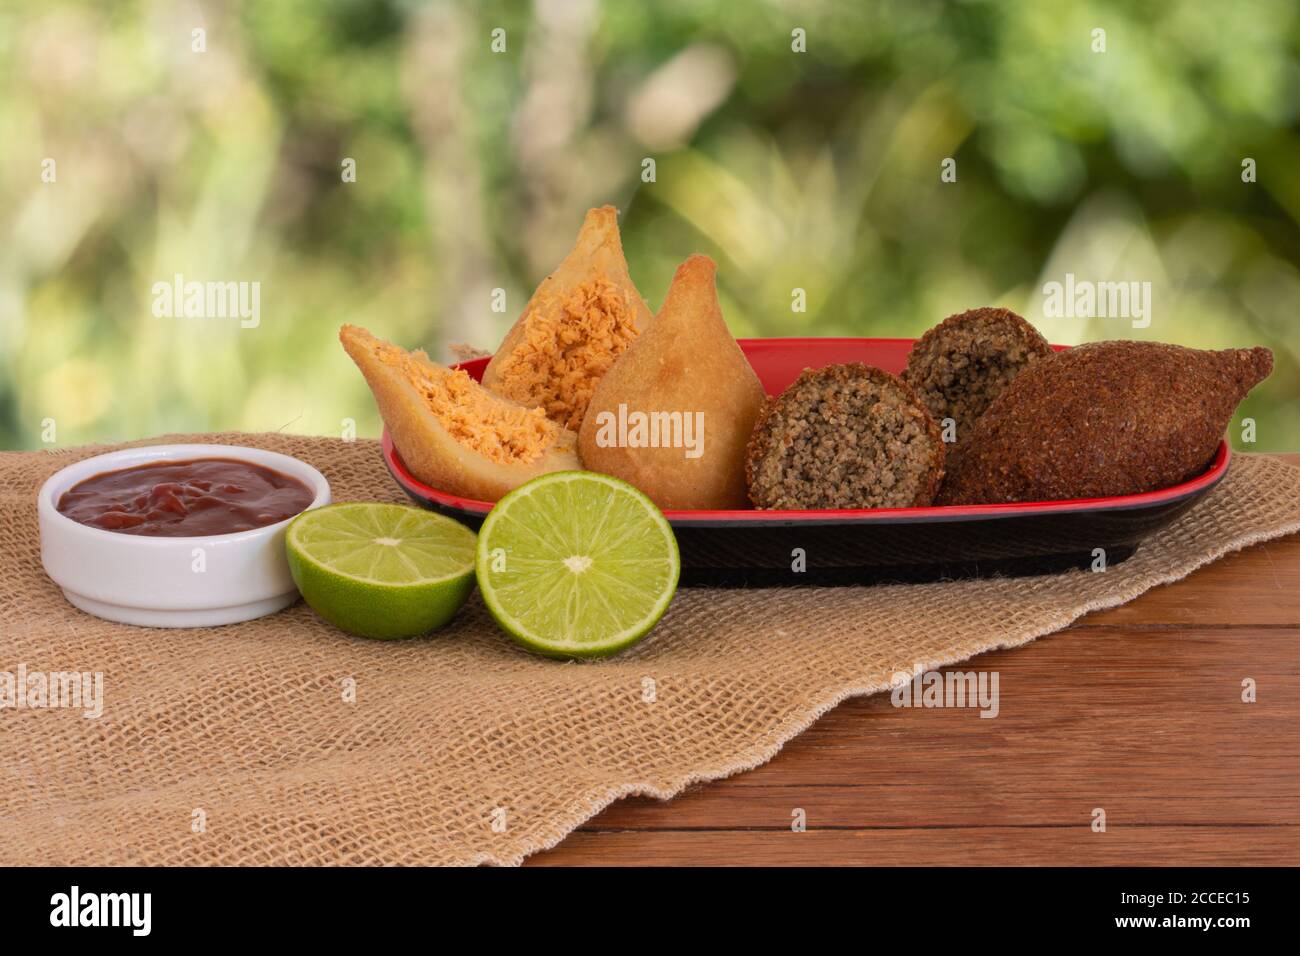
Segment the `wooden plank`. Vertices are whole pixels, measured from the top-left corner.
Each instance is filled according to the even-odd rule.
[[[1167,625],[1300,626],[1300,534],[1261,544],[1228,556],[1196,572],[1183,581],[1154,589],[1126,605],[1087,616],[1080,624],[1085,627],[1126,625],[1140,627]],[[1275,455],[1292,466],[1300,467],[1300,454]]]
[[[845,703],[789,744],[777,760],[739,777],[705,786],[668,804],[636,799],[615,805],[586,825],[591,828],[788,827],[794,808],[804,808],[811,826],[983,826],[1030,822],[1069,825],[1087,821],[1093,808],[1101,805],[1113,820],[1142,824],[1300,823],[1300,675],[1294,634],[1266,629],[1131,635],[1114,629],[1060,635],[1017,650],[988,653],[960,668],[999,671],[999,716],[983,720],[975,710],[894,708],[885,694]],[[1253,705],[1241,702],[1241,676],[1257,680],[1259,699]]]
[[[780,865],[803,866],[848,865],[1133,865],[1293,865],[1300,857],[1300,827],[1160,827],[1110,827],[1106,833],[1095,833],[1086,827],[1058,828],[1009,827],[820,831],[795,832],[713,831],[575,833],[553,851],[529,858],[527,865]]]
[[[1132,602],[1113,609],[1093,613],[1082,619],[1075,627],[1126,626],[1137,628],[1191,625],[1199,626],[1277,626],[1300,627],[1300,534],[1259,544],[1228,556],[1195,572],[1184,580],[1153,589]]]

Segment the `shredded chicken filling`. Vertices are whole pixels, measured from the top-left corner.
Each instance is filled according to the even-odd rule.
[[[427,407],[456,441],[496,463],[506,465],[528,464],[541,457],[559,438],[560,427],[548,418],[542,408],[521,408],[504,402],[487,392],[463,370],[440,371],[429,367],[395,346],[379,346],[375,353],[385,364],[397,368],[422,397]]]
[[[604,278],[594,278],[578,286],[563,302],[558,310],[547,309],[548,302],[537,303],[524,322],[524,337],[503,364],[497,389],[505,396],[525,406],[540,406],[549,418],[571,429],[579,429],[597,383],[637,336],[630,294]]]

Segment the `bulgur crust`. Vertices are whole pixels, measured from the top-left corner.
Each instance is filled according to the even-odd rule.
[[[945,453],[938,426],[911,386],[883,370],[856,362],[815,369],[806,369],[779,397],[768,402],[757,421],[748,446],[745,476],[751,500],[758,509],[801,509],[915,507],[930,505],[942,479]]]
[[[968,439],[950,459],[948,475],[940,491],[940,504],[1004,503],[1118,496],[1157,490],[1192,478],[1207,467],[1241,399],[1272,371],[1272,353],[1266,348],[1206,351],[1155,342],[1111,341],[1077,346],[1038,361],[1017,377],[976,423]]]
[[[951,417],[956,425],[956,442],[963,442],[978,418],[1016,376],[1030,364],[1053,353],[1051,347],[1039,332],[1022,317],[1005,308],[980,308],[950,316],[927,332],[914,344],[901,377],[915,388],[937,422]]]

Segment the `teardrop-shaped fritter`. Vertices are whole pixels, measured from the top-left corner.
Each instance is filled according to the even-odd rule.
[[[678,268],[658,316],[598,384],[579,433],[579,449],[586,467],[629,481],[664,509],[731,509],[748,507],[744,477],[745,447],[766,395],[761,384],[724,322],[715,287],[716,264],[704,255],[692,255]]]
[[[1206,351],[1155,342],[1109,341],[1083,345],[1042,358],[1019,374],[978,420],[969,436],[951,457],[939,500],[943,504],[1023,502],[1127,495],[1160,489],[1186,481],[1206,469],[1241,399],[1272,371],[1272,353],[1266,348]]]

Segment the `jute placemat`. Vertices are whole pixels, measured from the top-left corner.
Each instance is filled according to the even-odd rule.
[[[0,709],[0,864],[512,864],[558,841],[613,800],[636,793],[669,798],[691,783],[716,779],[762,764],[824,712],[848,697],[884,690],[895,672],[953,663],[990,649],[1018,645],[1061,628],[1089,610],[1117,605],[1242,546],[1300,530],[1300,471],[1275,460],[1241,455],[1213,494],[1127,561],[1102,573],[867,588],[683,591],[650,639],[617,659],[593,664],[561,663],[528,656],[497,630],[475,596],[453,624],[433,637],[389,644],[350,638],[318,620],[303,604],[259,621],[210,630],[153,630],[104,623],[72,609],[41,569],[33,499],[40,483],[56,469],[108,446],[0,455],[0,672],[103,672],[103,712],[96,720],[70,709]],[[225,433],[183,439],[248,444],[296,455],[321,469],[337,499],[405,500],[384,469],[377,442]]]

